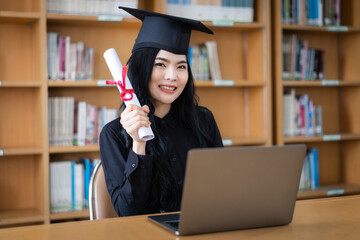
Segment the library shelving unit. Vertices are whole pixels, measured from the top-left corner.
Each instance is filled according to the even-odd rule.
[[[193,31],[190,45],[196,45],[210,41],[216,41],[219,55],[220,68],[223,80],[231,80],[233,83],[228,86],[220,82],[204,81],[196,81],[196,91],[200,98],[200,105],[206,106],[213,112],[223,138],[224,146],[259,145],[272,145],[272,139],[271,79],[270,58],[270,3],[266,0],[258,0],[254,2],[254,22],[250,23],[235,23],[231,26],[220,26],[213,22],[203,22],[214,31],[214,36]],[[166,12],[166,1],[155,1],[154,8],[161,12]]]
[[[48,177],[48,156],[46,123],[47,119],[46,112],[47,99],[46,72],[46,53],[42,46],[46,45],[45,24],[45,6],[38,1],[25,0],[23,1],[2,1],[0,5],[0,107],[1,113],[0,124],[0,226],[44,223],[49,216],[47,195]]]
[[[306,144],[308,148],[317,148],[319,152],[319,169],[320,185],[319,189],[302,191],[298,195],[298,199],[317,198],[338,195],[360,194],[360,179],[359,175],[360,167],[360,110],[359,106],[360,86],[360,69],[358,65],[360,53],[360,16],[356,13],[360,8],[360,2],[355,0],[349,1],[341,1],[341,26],[320,26],[292,25],[282,23],[282,1],[278,0],[273,3],[272,13],[273,21],[272,37],[273,43],[273,57],[274,69],[273,73],[275,112],[274,129],[275,144],[279,145],[299,143]],[[324,79],[311,81],[300,80],[292,81],[282,79],[283,65],[284,61],[282,53],[283,49],[283,34],[296,34],[300,39],[308,41],[309,47],[323,50],[325,54],[324,63]],[[319,136],[308,137],[304,136],[294,137],[287,137],[283,135],[283,96],[284,92],[293,88],[298,95],[307,94],[314,104],[322,106],[323,135]]]
[[[72,96],[77,101],[84,101],[97,106],[105,106],[109,108],[119,108],[121,102],[117,88],[105,86],[104,80],[112,78],[102,54],[109,48],[115,48],[122,62],[126,62],[130,56],[132,47],[141,25],[140,21],[134,18],[112,19],[101,19],[97,16],[81,15],[67,15],[46,13],[46,0],[16,0],[1,2],[0,7],[0,106],[1,114],[0,125],[0,227],[20,225],[44,224],[75,219],[88,219],[88,210],[63,213],[50,214],[49,165],[51,161],[68,160],[76,161],[80,158],[99,158],[99,146],[69,147],[53,147],[49,145],[48,128],[48,97],[59,96]],[[254,23],[235,23],[230,26],[219,25],[211,22],[205,22],[216,34],[212,36],[202,33],[194,32],[190,44],[199,44],[212,39],[217,42],[221,70],[224,79],[233,80],[231,85],[212,82],[196,81],[196,90],[200,98],[200,104],[209,108],[214,114],[224,140],[224,144],[228,146],[257,145],[272,145],[272,122],[270,48],[270,0],[256,0],[254,6]],[[47,40],[45,35],[49,32],[56,32],[64,36],[70,36],[72,42],[81,41],[95,50],[94,80],[72,81],[48,81],[47,76]],[[150,1],[140,0],[138,4],[139,8],[166,13],[166,1]]]

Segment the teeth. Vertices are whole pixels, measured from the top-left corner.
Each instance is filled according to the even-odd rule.
[[[160,85],[159,87],[166,90],[172,90],[172,91],[176,89],[176,87],[172,87],[164,86]]]

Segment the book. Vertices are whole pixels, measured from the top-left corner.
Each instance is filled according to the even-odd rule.
[[[314,148],[310,149],[309,157],[310,177],[311,189],[317,189],[319,186],[319,164],[318,149]]]
[[[204,43],[199,45],[194,45],[189,47],[189,55],[188,53],[189,64],[191,68],[193,76],[195,80],[203,80],[207,81],[210,80],[210,69],[209,62],[208,51]]]
[[[57,33],[53,32],[49,32],[47,35],[47,55],[48,77],[49,80],[64,80],[68,81],[81,80],[87,79],[88,80],[94,80],[94,49],[86,47],[84,42],[79,42],[71,43],[71,36],[62,36]]]
[[[283,132],[284,136],[295,136],[296,124],[296,118],[297,114],[296,109],[296,101],[295,90],[291,88],[290,92],[288,92],[284,93],[283,98]]]
[[[73,209],[73,205],[72,198],[73,200],[72,189],[72,182],[73,180],[72,175],[72,171],[74,163],[71,161],[61,161],[57,162],[51,162],[50,165],[50,212],[60,212],[69,211]]]
[[[167,14],[188,18],[196,19],[202,21],[212,21],[215,23],[219,22],[221,24],[225,22],[246,22],[246,23],[254,21],[254,0],[241,0],[233,1],[227,0],[199,1],[193,1],[187,0],[179,1],[167,0]]]
[[[89,187],[92,170],[91,164],[91,160],[87,158],[84,158],[79,160],[81,161],[79,162],[83,163],[84,167],[84,199],[83,206],[84,208],[88,208],[89,196]]]
[[[46,9],[48,13],[68,14],[83,15],[95,15],[112,16],[129,17],[129,15],[123,12],[117,10],[117,6],[122,6],[134,8],[138,8],[138,0],[115,0],[117,1],[111,0],[46,0]]]
[[[73,210],[82,210],[84,206],[84,198],[85,200],[84,193],[84,165],[81,163],[77,163],[73,165],[74,167],[73,171],[74,177],[74,184],[73,189],[74,197],[72,202],[72,206]]]
[[[63,160],[50,162],[50,212],[63,212],[81,210],[88,207],[89,193],[89,184],[92,171],[95,165],[100,159],[96,159],[81,158],[77,161]]]
[[[222,80],[221,72],[220,67],[218,55],[217,45],[216,41],[206,41],[205,44],[207,51],[208,60],[209,64],[209,68],[211,80],[215,81],[216,80]]]
[[[307,152],[306,157],[305,157],[299,184],[299,190],[314,190],[318,188],[319,188],[320,184],[319,169],[319,153],[318,149],[314,148],[311,148],[307,150]]]
[[[322,106],[318,105],[316,106],[314,106],[314,134],[317,136],[319,136],[323,134],[322,119]]]
[[[340,26],[340,12],[341,0],[282,0],[282,23],[285,24],[310,25],[313,26]]]
[[[321,80],[325,78],[324,71],[325,51],[309,47],[309,41],[300,39],[297,35],[293,34],[285,34],[283,37],[283,46],[282,50],[283,60],[283,68],[282,77],[284,81],[289,80],[311,81],[316,80]]]
[[[58,50],[58,40],[59,34],[54,32],[48,32],[47,35],[47,62],[48,70],[47,68],[48,74],[48,79],[53,80],[59,79],[58,78],[57,60]]]
[[[309,98],[308,94],[296,95],[294,88],[289,91],[285,91],[283,95],[283,135],[288,137],[301,136],[315,136],[322,135],[322,119],[321,106],[314,104],[313,100]]]
[[[50,97],[48,103],[48,122],[49,144],[51,146],[70,146],[74,145],[77,146],[90,145],[98,143],[99,135],[102,128],[105,124],[119,116],[118,109],[111,109],[104,107],[99,107],[82,101],[75,103],[74,97],[62,96],[64,97]],[[79,104],[81,109],[80,111],[80,119],[79,116]]]

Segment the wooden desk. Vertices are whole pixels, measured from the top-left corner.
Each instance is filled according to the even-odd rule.
[[[283,240],[300,239],[335,240],[359,239],[360,233],[360,196],[356,196],[311,200],[303,200],[297,202],[293,221],[290,225],[285,226],[225,232],[209,234],[195,235],[187,237],[178,237],[148,221],[146,216],[140,216],[89,221],[34,226],[5,229],[0,230],[0,240],[26,239],[33,240],[57,239],[62,240],[83,239],[87,240],[98,239],[154,239],[158,240],[165,239],[211,239],[270,239]]]

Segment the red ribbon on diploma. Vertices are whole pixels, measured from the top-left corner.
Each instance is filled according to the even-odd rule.
[[[133,94],[135,94],[135,91],[132,89],[126,89],[126,79],[127,69],[128,65],[125,65],[122,69],[122,81],[119,80],[118,82],[110,80],[107,80],[106,83],[108,85],[118,85],[121,89],[121,97],[122,101],[129,101],[133,99]],[[128,97],[126,97],[127,94],[131,95]]]

